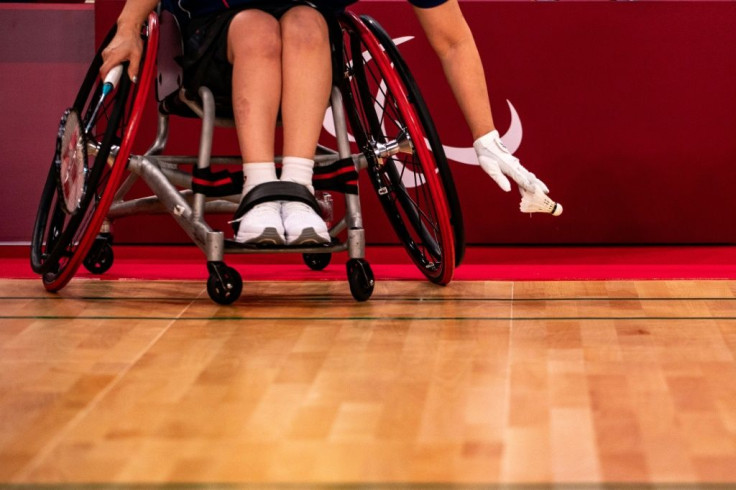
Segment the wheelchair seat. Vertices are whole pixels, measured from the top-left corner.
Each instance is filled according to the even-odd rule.
[[[180,25],[175,15],[169,11],[161,9],[159,13],[159,43],[157,59],[156,94],[156,99],[159,105],[159,111],[164,114],[188,118],[202,117],[202,102],[197,93],[191,93],[184,88],[184,71],[178,61],[183,57],[183,43]],[[226,122],[233,119],[233,110],[228,97],[222,96],[215,96],[216,124],[220,126],[232,126],[232,122]]]

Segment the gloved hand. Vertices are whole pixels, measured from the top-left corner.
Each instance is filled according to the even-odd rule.
[[[522,166],[517,158],[512,155],[503,143],[496,129],[477,139],[473,145],[481,167],[499,186],[503,190],[507,192],[511,190],[510,178],[518,185],[520,189],[532,193],[539,187],[546,195],[550,191],[543,182]]]

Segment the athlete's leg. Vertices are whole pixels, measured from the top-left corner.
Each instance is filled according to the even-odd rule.
[[[277,180],[274,162],[274,134],[281,96],[281,36],[279,21],[268,13],[256,9],[240,11],[232,20],[228,29],[227,56],[233,67],[232,88],[232,100],[235,122],[244,165],[245,184],[243,191],[243,197],[256,185]],[[240,219],[236,240],[240,242],[269,243],[279,245],[285,243],[280,202],[271,202],[258,205]]]
[[[285,13],[280,20],[283,47],[282,56],[282,117],[284,136],[284,155],[306,158],[313,158],[331,88],[332,72],[328,27],[326,21],[319,12],[309,6],[297,6]]]
[[[228,30],[228,59],[233,66],[232,91],[233,109],[241,151],[245,163],[273,161],[274,151],[274,132],[281,96],[281,79],[282,49],[280,27],[278,20],[268,13],[253,9],[239,12],[233,19]]]
[[[284,158],[281,180],[296,182],[306,186],[312,191],[313,159],[330,93],[332,77],[332,69],[328,27],[323,15],[309,6],[298,6],[291,9],[281,17],[282,55],[282,118],[284,141]],[[325,222],[308,206],[297,202],[284,202],[282,206],[282,215],[287,244],[321,243],[330,241]]]

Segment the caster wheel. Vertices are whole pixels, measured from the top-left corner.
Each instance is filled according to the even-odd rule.
[[[207,283],[207,291],[211,299],[219,304],[226,305],[230,304],[237,300],[241,294],[243,286],[243,282],[239,273],[234,269],[221,262],[207,264],[210,274]]]
[[[368,262],[363,259],[350,259],[346,265],[349,285],[353,297],[358,301],[366,301],[372,294],[375,283],[373,272]]]
[[[111,245],[112,241],[111,236],[99,234],[95,239],[89,252],[83,262],[84,267],[90,272],[94,274],[102,274],[106,272],[112,267],[114,259],[114,253]]]
[[[312,270],[318,271],[323,269],[327,267],[330,263],[332,254],[328,253],[306,253],[302,256],[305,264]]]

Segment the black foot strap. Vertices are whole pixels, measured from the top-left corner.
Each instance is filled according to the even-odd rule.
[[[314,167],[313,184],[316,190],[338,192],[358,195],[358,176],[353,159],[350,157]],[[244,179],[242,171],[233,172],[225,170],[213,171],[209,168],[199,169],[195,165],[193,169],[192,190],[196,193],[203,194],[208,197],[222,197],[241,193]]]
[[[318,190],[343,192],[342,193],[358,195],[358,174],[351,156],[334,162],[327,165],[315,165],[314,169],[313,182],[314,188]]]
[[[234,215],[232,226],[236,234],[239,228],[239,219],[254,207],[259,204],[266,202],[277,201],[296,201],[304,203],[310,206],[317,214],[321,214],[321,210],[319,204],[313,194],[303,185],[292,182],[287,182],[275,181],[258,185],[249,191],[244,197]]]
[[[196,193],[203,194],[208,197],[219,197],[232,195],[241,193],[244,180],[242,171],[236,172],[230,172],[225,170],[214,172],[209,168],[199,169],[195,166],[193,169],[192,190]]]

